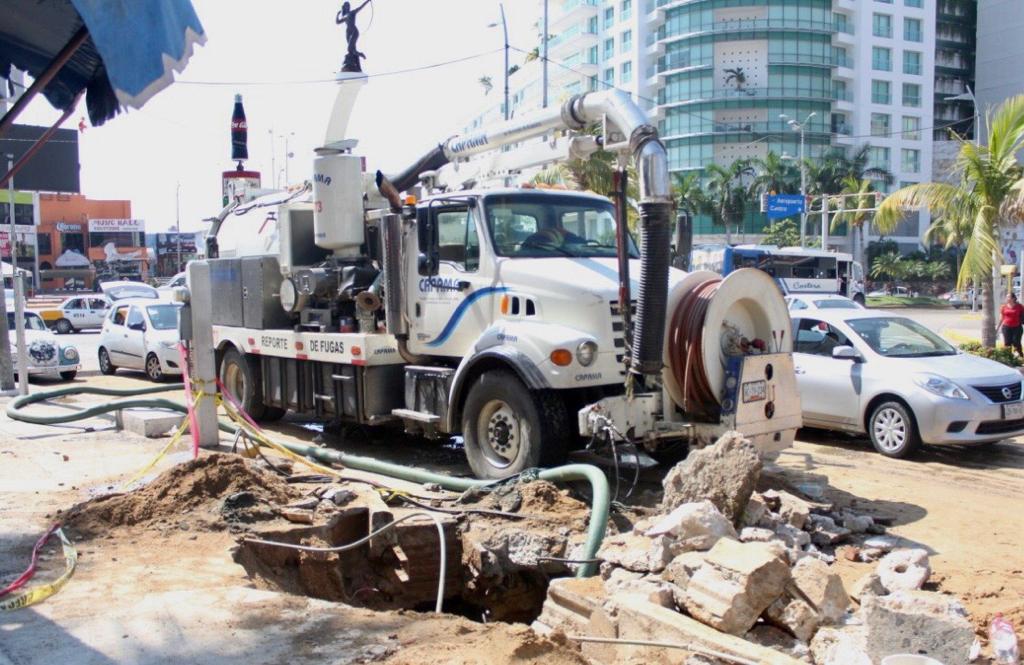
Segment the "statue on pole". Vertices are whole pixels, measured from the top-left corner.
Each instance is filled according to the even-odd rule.
[[[372,0],[364,0],[357,8],[353,9],[348,1],[344,2],[341,9],[336,16],[336,24],[346,26],[346,33],[347,51],[343,63],[342,72],[362,73],[360,59],[367,57],[357,49],[356,43],[360,34],[356,24],[357,14]]]

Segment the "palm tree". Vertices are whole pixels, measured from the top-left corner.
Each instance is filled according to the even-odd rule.
[[[969,240],[973,229],[973,219],[944,215],[934,219],[924,235],[924,240],[931,244],[942,244],[945,250],[951,249],[955,250],[956,274],[959,275],[964,247]]]
[[[673,189],[677,207],[680,211],[688,213],[692,217],[706,209],[706,198],[701,185],[699,173],[693,172],[675,174],[675,182]]]
[[[741,91],[748,80],[742,67],[724,69],[726,85],[733,82],[737,91]]]
[[[493,88],[493,84],[492,80],[490,76],[483,76],[478,79],[478,83],[484,88],[484,94],[487,95]]]
[[[791,162],[784,159],[774,152],[768,152],[765,158],[754,159],[750,164],[756,173],[751,184],[751,192],[756,196],[767,194],[793,194],[799,191],[800,174],[798,168]]]
[[[902,188],[887,197],[880,207],[874,222],[881,232],[891,231],[902,220],[906,210],[926,208],[936,214],[959,222],[945,222],[951,227],[970,229],[967,247],[957,279],[958,289],[970,282],[980,283],[982,290],[982,344],[987,347],[995,346],[995,296],[994,269],[1000,262],[999,232],[1001,226],[1024,222],[1024,173],[1016,155],[1024,146],[1024,95],[1018,95],[1007,100],[992,113],[987,114],[988,137],[985,145],[977,145],[954,136],[959,144],[959,150],[949,182],[917,184]]]
[[[739,159],[726,167],[711,163],[706,169],[705,173],[708,178],[706,188],[707,192],[706,211],[712,215],[714,222],[723,225],[725,229],[727,243],[731,243],[732,226],[742,223],[746,213],[749,194],[748,189],[743,182],[744,177],[753,175],[753,171],[748,160]]]
[[[843,196],[838,213],[833,216],[830,227],[831,232],[836,232],[839,226],[845,223],[850,230],[853,260],[863,263],[863,259],[866,249],[867,226],[873,214],[865,209],[875,207],[874,182],[868,178],[856,179],[851,176],[844,179],[841,194],[850,196]]]
[[[890,290],[893,285],[893,281],[897,281],[905,277],[908,269],[908,263],[898,254],[890,253],[876,257],[870,269],[869,275],[874,279],[883,279],[888,278],[892,281],[888,284]]]
[[[880,167],[870,166],[870,145],[865,144],[848,155],[843,148],[834,148],[828,151],[818,160],[805,160],[809,192],[817,194],[836,194],[842,191],[845,179],[852,178],[859,180],[867,178],[890,184],[894,181],[893,175],[887,170]]]

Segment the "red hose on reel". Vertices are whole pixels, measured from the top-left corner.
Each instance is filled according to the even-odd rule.
[[[719,399],[708,379],[703,360],[703,328],[709,305],[722,282],[722,278],[713,278],[700,283],[682,297],[672,314],[667,343],[670,372],[683,394],[683,409],[687,414],[709,417],[718,417]]]

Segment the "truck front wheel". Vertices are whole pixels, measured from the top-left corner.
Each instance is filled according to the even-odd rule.
[[[533,467],[557,465],[563,461],[568,440],[568,419],[563,401],[551,391],[529,391],[513,372],[499,370],[483,373],[470,388],[462,414],[462,428],[466,453],[469,465],[476,476],[485,479],[496,479],[511,476]]]

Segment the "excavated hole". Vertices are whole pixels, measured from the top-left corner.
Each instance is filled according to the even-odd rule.
[[[241,540],[232,557],[260,587],[378,610],[407,609],[431,613],[435,606],[440,562],[436,525],[426,520],[414,520],[403,523],[356,549],[335,553],[304,552]],[[532,622],[540,613],[550,579],[570,574],[563,564],[544,562],[538,568],[510,570],[503,556],[478,545],[466,524],[445,520],[447,560],[443,611],[479,621]],[[264,540],[321,547],[331,547],[360,540],[370,532],[370,510],[364,507],[349,507],[321,526],[292,525],[258,530],[250,536]],[[466,557],[464,542],[475,551]],[[514,524],[501,524],[502,528],[516,528]]]

